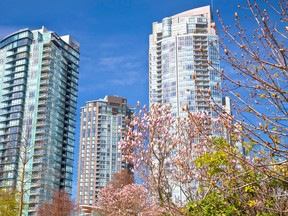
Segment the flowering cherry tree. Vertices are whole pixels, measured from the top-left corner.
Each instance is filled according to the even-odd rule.
[[[54,191],[52,195],[51,202],[45,202],[41,204],[40,205],[37,211],[37,215],[42,216],[54,215],[57,216],[68,216],[72,215],[75,207],[75,205],[72,200],[71,200],[69,195],[65,192],[61,190],[62,191]]]
[[[154,204],[152,199],[150,198],[147,190],[143,186],[136,184],[128,184],[121,188],[115,188],[111,184],[100,190],[99,195],[98,205],[97,206],[96,211],[102,215],[109,216],[121,216],[123,215],[132,216],[136,215],[141,216],[153,216],[162,215],[162,211],[161,208]]]
[[[283,0],[277,0],[273,1],[265,0],[261,1],[251,0],[247,0],[247,4],[238,5],[238,11],[234,14],[235,25],[225,25],[225,21],[221,17],[221,12],[217,11],[220,24],[218,30],[219,35],[223,35],[219,41],[223,51],[220,56],[227,69],[218,72],[223,76],[223,91],[231,96],[232,102],[232,112],[235,114],[231,118],[238,121],[238,126],[228,123],[221,112],[218,113],[223,122],[229,125],[228,131],[233,131],[238,130],[239,135],[243,138],[243,144],[247,153],[252,159],[246,163],[257,177],[257,182],[256,180],[249,183],[255,198],[249,204],[260,211],[277,212],[277,214],[284,214],[288,212],[287,206],[281,201],[287,202],[288,196],[287,192],[288,175],[287,171],[288,157],[288,54],[288,39],[287,35],[288,31],[287,20],[288,22],[287,1]],[[262,191],[262,193],[257,202],[256,192]],[[212,67],[211,61],[207,63]],[[257,187],[261,184],[261,190]]]
[[[134,182],[134,174],[128,169],[124,169],[126,170],[122,170],[119,172],[114,173],[110,182],[109,181],[109,185],[113,187],[114,188],[122,188],[127,185],[135,183]]]
[[[287,1],[283,0],[273,1],[263,0],[266,5],[266,9],[255,0],[247,0],[247,5],[238,5],[240,11],[235,13],[235,28],[226,25],[222,19],[219,11],[217,11],[220,24],[217,30],[222,39],[211,42],[211,46],[218,42],[224,53],[219,55],[226,69],[219,71],[223,79],[223,92],[231,96],[233,116],[214,103],[212,96],[208,102],[218,115],[218,119],[211,119],[207,113],[190,113],[187,108],[187,117],[181,119],[173,116],[169,106],[165,105],[153,104],[147,110],[145,107],[136,114],[130,123],[122,145],[125,159],[134,164],[136,172],[144,182],[149,191],[167,211],[174,211],[174,214],[201,215],[213,215],[217,214],[234,215],[256,215],[261,212],[265,215],[283,215],[288,213],[287,199],[288,153],[287,143],[288,139],[287,86],[288,82],[287,53],[287,39],[288,25]],[[242,142],[248,156],[244,155],[234,147],[235,142]],[[179,190],[181,195],[179,202],[171,197],[174,190]],[[241,10],[250,10],[251,16],[241,16]],[[226,133],[233,143],[228,143],[226,139],[220,138]],[[213,68],[213,63],[207,59],[206,64]],[[186,212],[181,208],[188,201]],[[253,29],[250,36],[248,28]],[[249,18],[249,22],[242,21]],[[249,27],[244,25],[249,23]]]
[[[207,150],[212,140],[212,126],[216,124],[205,112],[199,113],[190,113],[187,109],[187,116],[182,119],[173,116],[169,105],[151,104],[149,111],[145,107],[136,114],[132,119],[125,133],[125,137],[122,142],[121,146],[125,160],[133,164],[136,172],[140,179],[144,181],[145,186],[153,196],[157,197],[160,205],[166,208],[166,211],[170,211],[174,214],[180,210],[179,206],[183,205],[183,202],[194,199],[198,196],[195,189],[200,178],[199,174],[195,168],[195,158]],[[179,191],[180,196],[173,200],[175,190]]]
[[[219,214],[254,215],[260,212],[283,214],[287,211],[287,184],[284,176],[287,175],[287,168],[274,162],[273,172],[267,168],[275,160],[272,158],[252,156],[246,158],[239,149],[220,136],[213,136],[213,134],[220,134],[222,130],[227,131],[229,125],[225,125],[221,118],[215,119],[210,118],[206,113],[191,113],[186,109],[187,117],[181,118],[173,117],[170,107],[166,105],[152,104],[149,110],[145,108],[136,113],[129,124],[122,145],[124,159],[134,164],[135,172],[144,183],[150,194],[166,212],[175,215],[204,215]],[[178,190],[181,197],[177,200],[173,193]],[[237,132],[229,134],[237,141]],[[215,128],[220,129],[215,133]]]

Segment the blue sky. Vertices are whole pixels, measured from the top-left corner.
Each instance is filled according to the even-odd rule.
[[[22,28],[38,29],[44,26],[60,35],[70,34],[80,43],[81,49],[79,79],[78,114],[77,121],[79,124],[79,108],[84,105],[86,100],[92,100],[102,98],[106,95],[118,95],[127,98],[129,104],[134,106],[139,100],[143,104],[148,104],[148,37],[152,30],[152,22],[156,21],[160,22],[164,18],[193,8],[210,4],[211,0],[57,0],[44,1],[34,0],[0,0],[0,6],[1,10],[0,15],[0,36],[1,40],[5,36]],[[238,4],[244,4],[246,0],[214,0],[213,9],[213,13],[217,8],[221,13],[223,18],[228,25],[235,20],[233,16]],[[77,163],[78,147],[78,126],[77,129],[75,160]],[[74,175],[74,185],[76,185],[76,180],[77,166],[75,166]]]
[[[79,84],[79,96],[78,103],[81,107],[88,100],[101,98],[108,94],[126,97],[131,105],[135,105],[138,100],[146,104],[148,103],[148,37],[151,32],[152,22],[156,21],[160,21],[165,17],[170,16],[189,9],[210,4],[211,0],[115,0],[52,0],[48,1],[22,0],[0,0],[0,6],[1,10],[0,17],[0,38],[22,28],[38,29],[44,26],[50,30],[54,31],[59,35],[69,34],[79,41],[81,48]],[[237,8],[237,4],[228,3],[228,0],[214,0],[214,10],[219,8],[225,18],[233,20],[233,14]]]

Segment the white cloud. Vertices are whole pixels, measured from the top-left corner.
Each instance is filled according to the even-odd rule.
[[[101,67],[106,67],[111,69],[112,68],[122,68],[129,69],[134,68],[139,66],[139,62],[138,64],[139,59],[136,58],[138,57],[132,56],[113,56],[109,57],[103,57],[98,60],[98,65]]]
[[[114,80],[109,81],[110,84],[118,86],[129,86],[139,83],[137,84],[142,84],[144,80],[142,76],[141,77],[140,72],[138,73],[134,71],[130,71],[130,72],[123,73],[121,77],[117,79],[112,79]]]
[[[119,71],[118,75],[113,77],[109,76],[103,77],[98,76],[100,77],[95,76],[94,80],[91,76],[90,80],[90,84],[80,85],[79,86],[79,91],[82,92],[94,92],[98,90],[101,90],[109,88],[122,87],[126,87],[136,85],[141,85],[145,84],[148,78],[148,76],[146,76],[146,72],[142,71],[144,70],[141,70],[137,71],[122,71],[124,72]],[[88,79],[83,82],[87,83]]]
[[[125,61],[125,57],[123,56],[116,56],[112,57],[108,57],[100,58],[98,62],[99,65],[113,67],[123,63]]]

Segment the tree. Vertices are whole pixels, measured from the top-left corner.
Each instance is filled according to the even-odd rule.
[[[197,165],[196,169],[201,177],[198,191],[203,194],[201,199],[192,200],[187,204],[188,210],[187,215],[256,215],[281,215],[287,212],[288,202],[287,193],[288,185],[267,173],[262,167],[258,165],[259,160],[267,164],[271,162],[272,158],[263,158],[253,161],[249,158],[243,156],[236,147],[231,146],[226,140],[222,139],[215,139],[209,151],[196,158],[195,162]],[[276,166],[274,172],[281,173],[284,169]]]
[[[241,11],[235,13],[235,27],[226,26],[220,15],[219,11],[218,14],[221,28],[218,28],[219,35],[223,35],[219,42],[223,50],[224,54],[220,56],[223,62],[230,66],[233,71],[226,69],[219,71],[223,78],[223,91],[230,95],[232,99],[232,105],[234,116],[230,116],[239,122],[242,128],[241,133],[245,138],[248,150],[254,149],[249,145],[258,146],[257,154],[262,154],[266,158],[268,152],[279,159],[285,164],[287,163],[288,144],[288,114],[287,110],[288,100],[288,77],[287,54],[288,50],[287,45],[288,20],[287,5],[287,1],[282,0],[274,1],[263,0],[266,4],[267,8],[261,8],[259,1],[253,0],[247,0],[247,6],[238,6],[238,8],[250,11],[251,16],[241,17]],[[247,31],[247,27],[243,26],[246,20],[249,21],[249,25],[255,29],[251,32]],[[235,126],[231,124],[231,130],[235,130]],[[258,152],[259,148],[263,149],[263,152]]]
[[[16,216],[18,212],[17,193],[16,191],[11,191],[0,189],[0,215],[3,216]]]
[[[121,170],[120,172],[114,173],[110,182],[108,183],[114,188],[122,188],[127,185],[135,183],[134,182],[134,177],[132,172],[130,171],[126,169],[127,170]]]
[[[151,104],[149,111],[145,107],[136,114],[128,125],[121,147],[124,155],[124,159],[133,164],[137,174],[149,191],[152,196],[156,197],[162,207],[168,212],[175,214],[181,210],[179,207],[183,206],[186,201],[194,199],[198,196],[195,189],[197,185],[197,181],[195,169],[196,165],[194,161],[197,156],[208,149],[212,141],[211,136],[213,127],[217,124],[205,112],[199,113],[190,113],[188,110],[188,115],[182,119],[173,116],[170,105]],[[177,200],[172,200],[174,190],[181,190],[181,196],[177,204]]]
[[[74,211],[75,205],[72,200],[71,200],[69,195],[65,192],[61,190],[62,191],[54,191],[51,198],[51,202],[45,202],[41,204],[37,211],[37,215],[42,216],[52,216],[50,215],[57,216],[68,216],[72,215],[73,211]]]
[[[33,119],[29,118],[27,119],[26,120],[26,124],[24,128],[25,129],[24,134],[25,135],[21,135],[21,140],[18,145],[18,149],[19,167],[17,179],[18,186],[17,188],[19,196],[18,215],[18,216],[22,216],[26,203],[25,202],[25,195],[30,188],[27,188],[27,183],[29,183],[31,179],[31,167],[29,170],[28,165],[29,161],[33,158],[33,155],[29,154],[32,148],[29,144],[30,144],[31,134],[32,127],[30,123]]]
[[[216,215],[220,214],[247,215],[255,215],[260,212],[278,215],[284,214],[287,210],[287,196],[288,184],[279,176],[288,174],[288,168],[275,162],[275,159],[270,157],[246,157],[239,151],[238,147],[230,144],[223,138],[212,136],[215,127],[220,128],[219,135],[224,124],[221,119],[214,120],[204,113],[192,113],[187,110],[187,117],[181,119],[172,116],[169,106],[156,104],[152,104],[149,110],[140,110],[130,123],[126,132],[124,141],[122,141],[122,148],[125,159],[134,164],[136,171],[148,189],[152,197],[156,198],[162,208],[168,213],[175,215]],[[183,198],[178,203],[170,197],[175,189],[181,190]],[[188,201],[187,212],[182,208]],[[273,163],[273,170],[265,169]],[[237,133],[231,134],[235,141]]]
[[[126,216],[141,215],[152,216],[162,215],[162,211],[157,205],[153,204],[153,202],[149,197],[148,191],[142,186],[137,184],[129,184],[121,188],[114,188],[111,184],[105,187],[99,191],[99,195],[98,208],[101,215],[109,216],[110,215],[117,216],[128,215]]]
[[[179,188],[188,204],[186,214],[191,215],[283,215],[287,213],[288,185],[288,145],[287,84],[288,80],[287,57],[287,37],[288,27],[283,24],[288,22],[287,1],[279,0],[277,5],[270,1],[265,0],[269,9],[261,9],[257,1],[247,0],[247,8],[241,6],[237,7],[250,10],[252,16],[248,17],[249,25],[256,28],[250,37],[245,27],[241,25],[240,14],[235,13],[235,22],[236,31],[229,26],[225,26],[218,12],[223,37],[218,41],[211,42],[211,46],[219,42],[224,54],[219,53],[221,59],[231,66],[235,73],[227,70],[218,71],[223,78],[223,92],[231,95],[233,116],[214,105],[212,96],[208,102],[218,115],[219,119],[212,119],[205,113],[190,113],[186,107],[187,117],[182,119],[172,116],[168,106],[152,104],[149,110],[145,108],[137,113],[130,123],[122,145],[125,159],[132,163],[147,187],[167,211],[174,210],[183,215],[182,203],[178,204],[171,198],[171,194],[175,188]],[[245,147],[247,156],[242,155],[235,147],[223,139],[213,136],[215,128],[219,128],[218,134],[225,132],[231,136],[233,142],[241,141]],[[206,63],[213,68],[213,63],[207,59]],[[274,22],[277,17],[280,22]],[[255,26],[250,20],[255,20]],[[217,29],[220,36],[221,30]]]
[[[24,200],[25,195],[29,189],[27,186],[31,176],[31,168],[29,168],[28,164],[34,156],[29,152],[33,149],[30,144],[32,125],[29,125],[33,122],[31,117],[26,117],[28,118],[23,119],[23,128],[16,127],[10,128],[10,130],[5,137],[4,151],[6,154],[4,152],[3,156],[4,161],[12,161],[15,163],[14,170],[12,171],[15,177],[13,184],[7,187],[7,191],[8,189],[13,194],[17,193],[18,216],[22,216],[24,208],[26,204]],[[3,175],[7,170],[1,168],[0,174]]]
[[[99,191],[97,206],[88,207],[84,207],[84,211],[89,212],[94,211],[98,214],[107,216],[111,215],[125,215],[129,216],[136,215],[154,215],[162,215],[162,209],[157,205],[149,194],[147,189],[145,189],[142,185],[134,184],[134,178],[132,173],[128,170],[123,170],[114,174],[110,183]]]
[[[220,56],[223,62],[230,66],[229,72],[227,69],[218,72],[223,76],[223,91],[230,95],[232,99],[232,110],[235,115],[229,117],[238,122],[238,126],[240,125],[239,135],[244,138],[244,145],[246,149],[246,153],[251,156],[250,168],[253,167],[258,177],[257,183],[269,187],[273,185],[273,190],[263,191],[265,201],[272,199],[280,201],[279,206],[275,203],[262,208],[263,211],[270,211],[276,214],[284,214],[288,212],[287,205],[281,205],[281,199],[287,201],[288,194],[287,193],[288,175],[287,171],[288,157],[288,69],[287,61],[288,57],[287,38],[288,28],[287,24],[288,18],[287,6],[287,1],[283,0],[274,1],[264,0],[261,2],[254,0],[247,0],[247,5],[238,5],[239,11],[235,13],[235,26],[226,26],[222,19],[219,11],[217,12],[219,19],[220,27],[217,32],[222,36],[219,42],[223,52]],[[223,113],[219,112],[220,117],[227,125],[230,132],[237,129],[235,125],[230,123],[223,118]],[[244,16],[240,13],[244,10],[250,11],[250,16]],[[257,185],[251,184],[253,190],[258,191]],[[246,23],[254,31],[247,31]],[[259,201],[257,205],[263,202]],[[213,67],[210,61],[210,66]]]

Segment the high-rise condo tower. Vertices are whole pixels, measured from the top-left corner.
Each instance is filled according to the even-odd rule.
[[[71,195],[75,127],[77,91],[78,87],[79,44],[68,35],[59,37],[56,33],[43,28],[35,30],[24,29],[14,33],[1,40],[0,45],[0,188],[13,189],[24,192],[24,214],[36,215],[37,205],[43,201],[49,201],[53,190],[64,190]]]
[[[108,184],[113,174],[120,171],[122,169],[128,168],[126,163],[123,162],[121,158],[121,150],[119,146],[123,131],[126,127],[126,118],[130,116],[132,112],[131,108],[127,106],[127,100],[124,98],[116,96],[107,96],[103,99],[95,100],[91,101],[87,101],[85,106],[81,107],[81,115],[80,136],[79,151],[78,174],[77,197],[77,204],[92,206],[96,205],[99,190]]]
[[[153,29],[149,39],[149,103],[160,103],[172,105],[173,113],[177,116],[181,116],[185,115],[182,109],[187,103],[190,111],[208,111],[212,117],[216,115],[205,101],[209,100],[209,91],[217,104],[221,107],[220,77],[217,71],[219,68],[219,57],[217,53],[218,47],[217,41],[218,37],[212,27],[212,16],[209,5],[203,7],[197,8],[169,17],[163,19],[161,23],[153,22]],[[213,67],[208,65],[208,61],[212,63]]]

